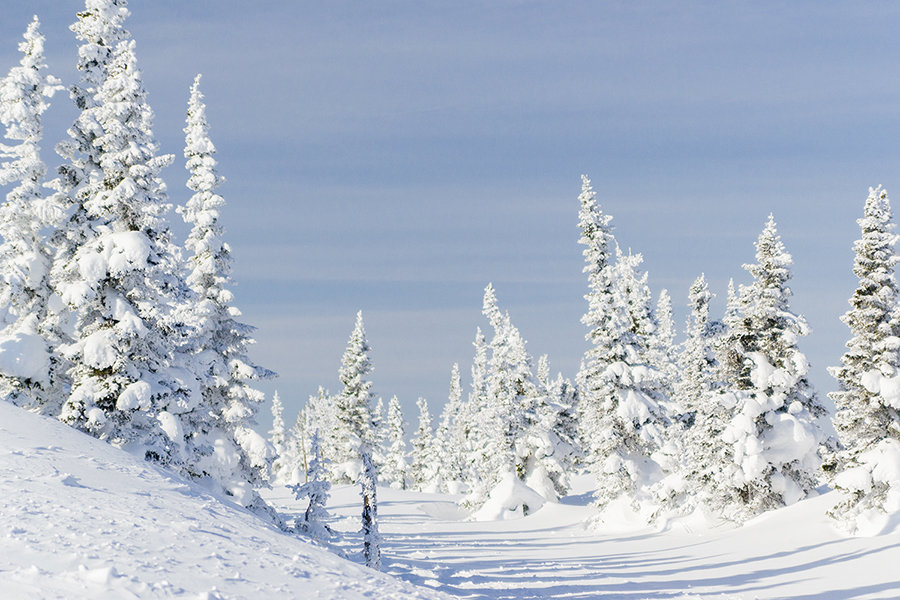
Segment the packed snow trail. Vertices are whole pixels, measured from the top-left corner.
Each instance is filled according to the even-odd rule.
[[[557,598],[675,599],[712,598],[718,600],[779,598],[829,600],[853,598],[900,598],[900,514],[888,526],[889,533],[874,537],[846,537],[835,531],[824,512],[837,500],[833,492],[762,516],[739,528],[682,521],[661,532],[623,522],[619,530],[598,533],[583,526],[594,513],[587,492],[564,499],[565,504],[550,503],[525,519],[489,522],[465,522],[452,497],[379,488],[379,512],[384,570],[418,585],[431,587],[461,598],[530,600]],[[344,531],[350,548],[358,543],[352,532],[359,528],[358,488],[335,486],[330,507],[335,528]]]
[[[358,599],[386,598],[443,599],[443,594],[414,586],[348,561],[269,526],[241,508],[224,502],[185,480],[53,420],[37,416],[0,401],[0,534],[3,538],[0,560],[0,599],[86,598],[99,599],[182,597],[211,599],[308,598]]]

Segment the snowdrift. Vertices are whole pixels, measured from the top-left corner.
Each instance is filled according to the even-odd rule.
[[[4,539],[0,563],[0,598],[121,598],[125,597],[256,598],[446,598],[439,592],[417,589],[412,585],[352,563],[304,541],[271,528],[250,513],[148,463],[57,422],[0,402],[0,522]]]

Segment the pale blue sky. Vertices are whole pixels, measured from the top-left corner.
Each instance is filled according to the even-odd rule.
[[[868,185],[899,189],[900,81],[900,6],[890,3],[752,2],[350,2],[134,0],[130,22],[163,151],[177,154],[177,164],[164,172],[174,203],[188,198],[181,156],[183,117],[191,78],[200,71],[228,205],[223,216],[236,261],[237,301],[248,323],[258,326],[254,359],[282,374],[276,384],[291,414],[320,383],[336,391],[338,364],[357,310],[363,309],[375,361],[374,392],[387,398],[396,393],[410,411],[419,394],[439,405],[445,399],[453,361],[468,371],[484,285],[493,280],[502,307],[509,310],[535,356],[549,352],[553,368],[572,378],[586,344],[580,322],[586,289],[576,225],[581,173],[589,173],[621,245],[643,253],[654,293],[668,287],[682,324],[688,284],[703,271],[721,300],[729,277],[747,282],[741,263],[753,261],[753,244],[770,210],[794,259],[794,308],[808,317],[815,333],[802,342],[821,394],[834,386],[823,370],[838,359],[848,332],[838,319],[853,288],[851,248]],[[67,28],[83,3],[71,0],[7,1],[0,24],[0,71],[18,61],[16,45],[32,13],[41,17],[52,71],[73,83],[76,42]],[[48,151],[75,117],[65,95],[58,96],[46,120]]]

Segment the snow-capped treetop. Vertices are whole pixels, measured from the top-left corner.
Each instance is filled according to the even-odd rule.
[[[504,319],[503,313],[499,309],[495,291],[491,282],[485,288],[483,298],[483,304],[482,313],[488,320],[494,330],[502,330]]]
[[[479,325],[476,329],[475,339],[472,344],[475,348],[475,353],[471,370],[472,380],[472,391],[470,397],[470,402],[474,401],[477,405],[477,398],[483,397],[485,391],[487,372],[487,343],[484,335]]]
[[[756,263],[743,265],[754,278],[750,286],[741,286],[738,301],[740,316],[730,332],[740,344],[740,352],[744,358],[737,381],[739,389],[753,389],[752,372],[753,365],[747,358],[752,352],[761,352],[766,356],[769,363],[778,368],[804,369],[794,365],[795,347],[800,336],[809,334],[809,328],[804,318],[791,312],[789,302],[791,291],[787,284],[791,277],[792,257],[786,250],[778,234],[773,215],[770,214],[756,244]]]
[[[124,23],[130,14],[126,0],[86,0],[84,11],[78,13],[78,20],[70,28],[82,43],[78,51],[79,57],[77,69],[82,72],[81,81],[71,88],[71,95],[77,107],[82,110],[95,105],[99,101],[94,97],[107,75],[106,69],[112,59],[112,55],[119,42],[131,39],[131,35],[124,27]]]
[[[586,359],[613,362],[605,355],[614,350],[612,340],[608,339],[610,330],[609,321],[615,318],[613,286],[612,264],[615,242],[610,224],[612,217],[603,213],[598,204],[590,180],[582,175],[582,191],[580,195],[579,225],[581,232],[579,243],[585,246],[583,253],[585,260],[584,272],[588,274],[589,293],[584,297],[588,300],[589,307],[581,321],[589,328],[585,338],[591,341],[593,347]]]
[[[282,455],[285,447],[285,424],[283,416],[283,406],[277,390],[273,393],[271,410],[273,418],[273,426],[269,433],[269,439],[275,449],[276,454]]]
[[[674,387],[674,401],[687,416],[689,421],[710,402],[704,397],[716,387],[718,371],[715,353],[715,343],[722,327],[721,323],[710,320],[710,303],[712,298],[705,275],[701,274],[692,284],[689,289],[688,305],[691,311],[685,327],[686,337],[677,361],[679,375]]]
[[[184,207],[179,207],[178,211],[192,228],[185,243],[185,248],[192,253],[191,269],[187,282],[205,299],[210,299],[222,305],[228,305],[232,300],[232,294],[226,287],[232,267],[229,245],[223,241],[224,231],[219,221],[219,210],[226,202],[215,190],[225,180],[216,173],[215,148],[209,136],[209,127],[206,117],[206,106],[199,88],[201,76],[197,75],[191,87],[185,131],[185,144],[184,155],[187,160],[186,167],[191,174],[186,186],[195,192]]]
[[[43,72],[47,68],[44,55],[44,45],[45,37],[40,32],[40,23],[36,15],[23,34],[24,41],[19,43],[18,49],[22,54],[19,65],[11,69],[0,85],[0,120],[6,128],[6,139],[36,144],[42,139],[42,129],[41,116],[50,105],[45,98],[49,98],[62,88],[58,79]],[[35,177],[32,170],[25,170],[31,177],[18,176],[8,181],[4,179],[0,181],[2,185],[21,179],[38,180],[44,175],[41,173]],[[12,152],[12,148],[0,146],[4,152]]]
[[[714,350],[715,339],[721,324],[710,322],[710,304],[712,297],[703,273],[690,285],[688,305],[691,311],[685,327],[686,337],[678,362],[680,376],[675,387],[676,396],[686,410],[694,410],[702,396],[713,389],[716,374]]]
[[[854,243],[855,258],[853,272],[859,279],[859,284],[849,302],[852,308],[840,318],[851,330],[852,338],[847,343],[848,350],[842,358],[843,366],[832,370],[843,386],[860,390],[862,374],[874,369],[885,371],[884,375],[892,375],[900,364],[900,355],[896,352],[900,341],[895,323],[895,317],[898,293],[894,270],[900,259],[893,250],[900,236],[895,235],[889,198],[885,190],[879,187],[870,190],[865,205],[864,216],[857,221],[861,229],[861,238]]]
[[[582,175],[582,191],[578,198],[580,202],[579,219],[579,226],[582,232],[579,243],[587,247],[583,251],[586,264],[583,270],[591,276],[602,277],[603,268],[611,262],[612,250],[614,240],[610,223],[613,217],[603,213],[596,199],[596,194],[587,175]],[[597,283],[601,288],[605,285],[601,278]],[[592,279],[592,288],[596,287]]]

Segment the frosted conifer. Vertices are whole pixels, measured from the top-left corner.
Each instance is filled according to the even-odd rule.
[[[660,393],[663,399],[669,400],[666,404],[670,412],[679,412],[678,406],[672,406],[670,401],[673,394],[674,387],[679,377],[677,365],[677,354],[675,346],[676,331],[673,318],[671,298],[667,290],[663,289],[659,294],[655,312],[656,328],[648,343],[650,365],[658,372],[661,380]]]
[[[412,458],[409,470],[409,475],[415,487],[420,490],[427,490],[433,486],[436,473],[434,452],[434,433],[432,427],[432,420],[429,410],[427,400],[419,397],[416,404],[419,410],[418,425],[416,432],[412,440]]]
[[[331,537],[333,533],[325,521],[329,515],[326,508],[329,497],[330,484],[326,479],[327,468],[326,461],[321,457],[319,433],[314,431],[310,440],[310,457],[309,466],[306,472],[305,483],[287,486],[293,491],[297,500],[308,498],[308,505],[301,520],[296,525],[297,529],[309,535],[315,539],[323,540]]]
[[[335,454],[331,459],[333,472],[339,482],[353,481],[361,468],[360,459],[360,449],[364,447],[371,452],[375,442],[375,434],[373,424],[371,382],[368,378],[373,369],[369,357],[370,348],[367,340],[361,311],[357,313],[355,325],[348,342],[339,373],[339,378],[344,390],[335,398],[335,422],[339,432]]]
[[[676,422],[669,430],[670,441],[679,451],[680,461],[672,476],[661,482],[660,496],[672,507],[688,511],[702,504],[719,511],[725,499],[721,490],[724,480],[729,479],[736,468],[729,449],[722,436],[732,417],[731,408],[721,402],[722,396],[715,393],[719,386],[717,378],[719,371],[715,355],[715,346],[722,328],[722,323],[710,319],[710,302],[712,298],[705,276],[701,275],[690,285],[688,305],[691,311],[686,326],[686,338],[677,361],[680,375],[675,385],[673,403],[681,411]]]
[[[826,414],[807,378],[809,366],[805,356],[796,348],[799,337],[807,334],[809,329],[804,319],[790,311],[789,302],[792,258],[785,250],[777,231],[774,218],[770,215],[756,245],[756,263],[744,266],[754,278],[750,286],[741,286],[739,297],[739,315],[728,334],[735,344],[731,349],[737,356],[726,396],[719,399],[727,406],[734,405],[734,416],[723,435],[735,462],[740,468],[730,482],[737,514],[733,518],[742,518],[798,501],[815,489],[820,461],[818,450],[824,439],[816,420]]]
[[[12,68],[0,82],[0,121],[5,127],[5,138],[16,144],[11,146],[0,143],[0,185],[14,185],[0,210],[0,354],[6,355],[0,367],[0,397],[54,415],[58,414],[63,388],[61,359],[52,347],[56,342],[43,325],[49,311],[52,291],[48,280],[53,251],[47,246],[46,231],[54,229],[63,219],[62,208],[54,197],[47,197],[41,190],[47,169],[40,157],[40,145],[43,135],[42,116],[49,106],[48,100],[60,87],[57,79],[46,73],[43,51],[44,36],[39,32],[39,20],[35,17],[26,30],[18,48],[22,55],[19,65]]]
[[[54,181],[58,196],[72,206],[68,220],[51,242],[58,249],[51,276],[58,294],[72,312],[71,322],[47,320],[58,336],[71,332],[73,342],[63,349],[73,365],[69,372],[71,391],[62,408],[61,420],[104,439],[141,450],[146,457],[172,464],[193,475],[191,453],[186,450],[182,416],[197,409],[202,401],[192,374],[182,369],[177,355],[184,328],[174,307],[183,306],[192,295],[180,273],[178,253],[164,218],[169,206],[159,171],[172,162],[172,156],[158,156],[152,129],[152,115],[137,67],[133,42],[122,24],[128,13],[122,0],[89,0],[72,28],[82,42],[79,53],[80,82],[72,88],[72,96],[81,113],[56,151],[68,162],[60,168],[60,178]]]
[[[646,278],[637,274],[640,256],[617,252],[616,264],[611,263],[614,240],[609,223],[610,217],[602,213],[588,179],[583,177],[579,223],[582,233],[579,243],[583,244],[589,286],[588,309],[582,320],[589,330],[586,336],[591,345],[583,358],[578,377],[581,436],[586,460],[598,479],[597,504],[601,508],[623,494],[635,504],[640,491],[659,470],[650,456],[660,442],[660,425],[663,420],[659,403],[659,374],[647,365],[647,338],[655,329],[650,312]]]
[[[847,494],[846,499],[835,507],[833,514],[851,530],[857,529],[857,518],[883,514],[900,508],[900,482],[881,465],[900,459],[900,403],[896,392],[900,378],[900,333],[896,323],[898,292],[894,271],[899,260],[894,249],[898,237],[895,233],[890,203],[886,191],[879,187],[869,191],[862,218],[858,220],[862,237],[854,243],[855,257],[853,271],[859,282],[850,300],[851,309],[841,317],[851,334],[839,366],[828,370],[838,380],[839,390],[828,395],[835,401],[834,423],[842,447],[829,463],[835,487]]]
[[[460,429],[454,423],[461,418],[462,410],[462,391],[458,364],[454,364],[451,370],[450,386],[448,400],[443,409],[440,423],[435,434],[435,450],[439,467],[442,490],[451,491],[450,487],[456,488],[456,483],[463,481],[465,470],[465,448],[466,440]]]
[[[201,75],[197,75],[191,87],[186,119],[184,156],[190,176],[186,186],[194,192],[186,205],[177,209],[191,229],[185,245],[190,254],[187,282],[199,298],[183,307],[185,321],[193,326],[186,347],[191,352],[195,371],[199,376],[204,405],[203,415],[195,419],[197,442],[200,447],[225,446],[232,455],[217,465],[214,453],[204,457],[204,469],[229,488],[244,482],[259,484],[267,477],[269,456],[260,455],[257,435],[252,428],[264,395],[253,386],[255,381],[273,377],[274,373],[252,363],[247,354],[254,328],[237,320],[241,313],[233,304],[231,272],[233,260],[219,218],[226,201],[216,191],[224,179],[216,173],[215,147],[210,138],[205,104],[199,88]],[[277,442],[280,456],[285,453],[283,420]],[[237,469],[228,466],[235,462],[239,463]]]
[[[274,450],[275,458],[272,464],[272,479],[278,481],[282,480],[286,465],[289,461],[286,451],[287,447],[287,440],[285,430],[285,424],[283,414],[284,410],[277,389],[273,394],[271,412],[272,410],[273,424],[272,428],[269,432],[269,440]]]
[[[393,488],[407,489],[407,476],[408,464],[405,437],[405,425],[400,404],[396,396],[393,396],[389,402],[387,416],[387,441],[389,445],[385,452],[386,461],[381,471],[382,480]]]

